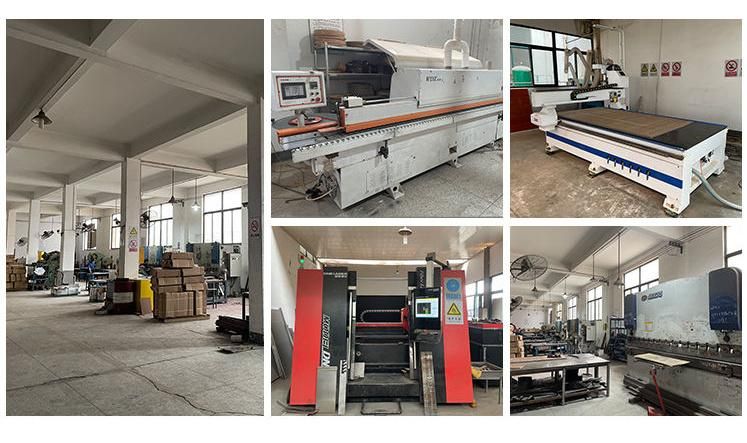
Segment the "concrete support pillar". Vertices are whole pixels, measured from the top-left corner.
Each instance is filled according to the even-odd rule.
[[[491,319],[492,317],[492,285],[490,255],[490,247],[486,247],[483,252],[484,260],[483,267],[484,289],[482,306],[486,310],[484,318],[481,315],[481,319]]]
[[[31,199],[29,205],[29,219],[27,236],[28,242],[26,261],[28,263],[32,263],[37,261],[37,256],[39,248],[40,229],[41,201],[37,199]]]
[[[16,231],[17,215],[17,210],[12,209],[7,211],[6,226],[6,254],[15,254]]]
[[[62,188],[63,198],[62,223],[60,269],[62,276],[61,283],[71,284],[74,280],[75,257],[76,245],[76,234],[75,227],[77,222],[76,217],[76,186],[67,184]]]
[[[264,158],[263,109],[262,99],[259,104],[249,105],[247,109],[247,182],[248,196],[247,215],[248,219],[247,230],[247,249],[245,253],[248,258],[248,284],[249,326],[250,332],[257,334],[263,334],[263,277],[262,270],[264,230],[263,215],[264,211],[262,199],[263,193]]]
[[[138,275],[140,241],[141,243],[140,228],[141,200],[141,160],[127,157],[122,163],[121,174],[121,224],[122,228],[121,237],[121,245],[119,250],[118,277],[135,279]]]

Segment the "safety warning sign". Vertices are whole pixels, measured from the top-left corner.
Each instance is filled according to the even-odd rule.
[[[671,76],[673,77],[677,77],[681,76],[682,70],[682,62],[678,61],[674,62],[672,62],[671,67]]]
[[[670,75],[670,63],[668,62],[663,62],[661,65],[661,70],[660,75],[663,77],[669,77]]]
[[[740,60],[736,59],[730,59],[725,61],[724,68],[724,77],[737,77],[739,73]]]
[[[259,218],[252,218],[250,221],[249,225],[250,231],[250,237],[260,237],[261,235],[261,224]]]
[[[658,63],[651,63],[649,66],[649,77],[655,77],[659,76],[659,72]]]
[[[641,66],[641,77],[647,77],[648,75],[648,64],[646,63],[642,63]]]
[[[465,317],[463,312],[462,289],[462,283],[461,279],[455,278],[446,278],[444,282],[444,307],[448,307],[445,316],[445,324],[450,325],[460,325],[465,323]]]
[[[456,304],[457,303],[452,303],[452,304],[447,313],[447,315],[454,316],[462,315],[459,309]]]

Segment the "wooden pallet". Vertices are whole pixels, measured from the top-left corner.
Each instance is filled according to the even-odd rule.
[[[166,318],[167,319],[156,318],[156,320],[162,323],[187,322],[185,321],[197,321],[206,320],[210,319],[210,314],[205,314],[201,315],[191,316],[186,317]]]

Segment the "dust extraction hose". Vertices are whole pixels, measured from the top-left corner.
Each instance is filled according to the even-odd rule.
[[[701,174],[696,169],[692,169],[694,175],[700,179],[706,190],[717,200],[724,205],[733,209],[740,211],[742,211],[742,207],[725,199],[719,195]]]

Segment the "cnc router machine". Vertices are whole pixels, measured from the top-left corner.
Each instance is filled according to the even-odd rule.
[[[629,111],[628,96],[629,79],[620,66],[608,60],[604,63],[591,63],[593,51],[589,51],[588,58],[578,57],[586,65],[584,79],[576,78],[568,59],[579,50],[565,50],[565,72],[570,72],[574,86],[557,88],[536,88],[529,91],[532,107],[541,109],[531,115],[531,122],[545,132],[547,154],[562,150],[589,161],[588,174],[594,176],[605,171],[610,171],[651,189],[665,196],[663,207],[669,216],[679,215],[689,205],[691,193],[708,177],[720,174],[724,168],[727,127],[723,125]],[[578,104],[580,109],[557,112],[556,106]],[[589,104],[600,105],[604,107],[588,107]]]
[[[308,199],[315,200],[329,196],[343,209],[385,190],[396,200],[404,195],[402,182],[437,166],[447,163],[459,168],[459,157],[502,138],[502,74],[500,70],[484,69],[481,61],[470,56],[467,44],[459,38],[461,24],[457,23],[454,37],[440,49],[377,39],[369,40],[358,51],[385,59],[375,76],[383,78],[382,87],[374,93],[358,85],[358,95],[346,93],[332,100],[328,91],[334,83],[355,74],[334,72],[327,66],[322,70],[272,72],[272,111],[294,111],[294,116],[278,119],[273,122],[272,144],[275,151],[289,151],[293,162],[307,162],[318,179],[315,185],[307,191]],[[325,52],[348,50],[356,49],[325,47]],[[361,78],[368,78],[367,73],[356,73]]]
[[[668,415],[741,415],[742,338],[741,331],[741,271],[735,268],[722,268],[700,277],[678,279],[660,284],[640,293],[626,295],[624,301],[625,325],[629,332],[626,346],[627,358],[627,372],[624,379],[624,385],[640,399],[661,409]]]
[[[474,403],[468,327],[464,287],[464,272],[435,267],[430,259],[429,265],[408,274],[408,293],[402,297],[356,295],[356,273],[341,267],[298,271],[295,334],[288,404],[292,407],[313,406],[321,412],[344,414],[346,401],[422,401],[427,414],[435,414],[437,404]]]

